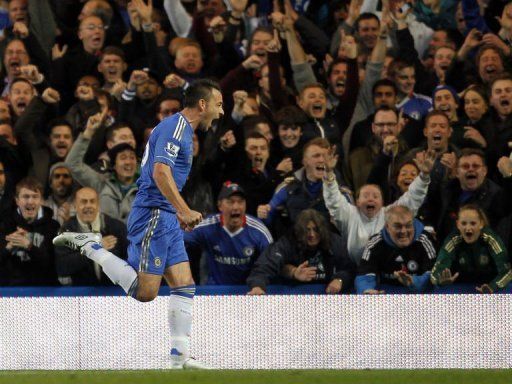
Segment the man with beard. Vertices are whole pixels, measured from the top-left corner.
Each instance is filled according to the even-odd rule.
[[[53,220],[51,209],[42,206],[43,198],[43,192],[42,185],[36,180],[32,178],[25,178],[16,185],[15,198],[16,208],[0,221],[0,270],[6,271],[7,285],[16,286],[41,286],[56,285],[56,280],[54,260],[54,251],[51,239],[58,233],[59,223]]]
[[[11,83],[8,96],[9,96],[9,102],[12,108],[14,114],[13,118],[16,120],[24,113],[27,107],[36,94],[36,91],[33,85],[29,80],[22,77],[19,77],[14,79]]]
[[[76,191],[72,204],[76,207],[76,215],[67,219],[62,226],[61,231],[71,231],[79,233],[84,232],[93,232],[102,234],[102,246],[109,251],[115,252],[121,258],[125,260],[127,256],[126,251],[127,246],[126,233],[126,226],[121,222],[101,212],[97,192],[91,188],[85,187]],[[55,247],[55,261],[58,278],[61,285],[85,286],[96,285],[112,285],[112,283],[103,272],[101,266],[88,259],[81,256],[79,252],[63,247]]]
[[[408,148],[406,143],[399,138],[398,117],[396,110],[386,107],[380,107],[375,113],[372,125],[372,137],[366,146],[358,148],[350,153],[345,173],[345,179],[353,188],[353,190],[357,190],[367,182],[367,178],[374,163],[381,152],[390,158],[389,165],[391,167],[390,174],[393,174],[393,168],[398,164],[400,159]]]
[[[355,280],[355,286],[357,294],[377,294],[385,292],[376,288],[379,283],[386,283],[395,285],[400,284],[415,292],[423,292],[430,287],[430,273],[436,258],[436,251],[434,247],[432,235],[425,231],[423,224],[415,218],[413,212],[405,206],[395,205],[387,210],[385,214],[385,226],[379,233],[372,236],[364,249],[361,261],[358,267],[358,275]]]
[[[75,212],[75,208],[73,202],[73,179],[70,170],[64,162],[57,162],[50,168],[49,177],[50,194],[44,203],[44,205],[52,209],[53,213],[53,219],[57,221],[61,225],[71,217]]]
[[[208,274],[205,284],[236,285],[244,284],[255,261],[258,257],[273,241],[272,236],[264,224],[254,217],[246,214],[246,196],[244,191],[238,184],[226,182],[219,193],[218,202],[219,213],[205,219],[204,222],[195,227],[193,231],[185,233],[184,239],[187,247],[199,247],[204,250],[207,258]]]

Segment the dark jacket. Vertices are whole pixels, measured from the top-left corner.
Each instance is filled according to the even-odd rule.
[[[55,254],[56,272],[62,285],[84,286],[93,285],[114,285],[103,272],[99,266],[95,266],[94,262],[78,252],[65,247],[55,247]],[[127,232],[126,227],[123,223],[104,214],[101,214],[101,230],[100,232],[102,236],[112,235],[117,238],[117,244],[109,251],[123,259],[127,259]],[[68,220],[62,227],[62,231],[82,232],[76,216]],[[98,268],[99,279],[95,268]]]
[[[272,282],[279,281],[279,276],[287,283],[292,283],[292,281],[282,276],[281,271],[285,264],[289,264],[297,266],[303,263],[307,260],[310,266],[317,266],[317,274],[311,283],[322,283],[329,284],[334,278],[342,280],[342,290],[346,291],[352,284],[356,267],[348,257],[346,247],[342,247],[342,238],[336,234],[331,234],[330,246],[328,250],[318,248],[314,250],[309,250],[302,248],[293,234],[289,234],[267,248],[260,256],[257,260],[246,282],[250,288],[256,287],[260,287],[265,290],[266,286]],[[293,280],[293,283],[298,284],[298,280]]]
[[[358,276],[356,279],[356,287],[357,293],[363,293],[368,289],[376,289],[376,284],[381,283],[400,285],[394,273],[396,271],[403,271],[413,277],[413,284],[410,288],[416,291],[423,291],[428,288],[429,272],[432,268],[435,262],[436,254],[432,237],[429,233],[425,231],[422,223],[415,219],[414,224],[414,237],[411,243],[405,247],[398,247],[393,241],[386,228],[382,229],[379,233],[371,237],[363,253],[362,259],[358,267]]]
[[[56,236],[59,228],[59,223],[52,219],[53,212],[50,208],[42,207],[43,211],[42,217],[31,223],[27,222],[16,209],[12,210],[10,215],[4,216],[0,224],[0,269],[6,272],[7,280],[6,285],[15,286],[51,286],[57,284],[54,260],[54,248],[51,240]],[[32,243],[31,247],[27,250],[18,248],[14,248],[10,250],[6,249],[7,242],[5,239],[6,236],[16,231],[17,227],[22,228],[29,232]]]
[[[505,189],[488,179],[485,180],[479,189],[472,193],[467,195],[465,199],[461,199],[463,193],[458,179],[450,180],[442,189],[440,198],[441,206],[430,207],[429,211],[431,215],[429,222],[438,224],[434,226],[437,230],[438,238],[443,239],[455,229],[455,223],[458,211],[461,206],[468,204],[476,204],[484,210],[488,217],[491,228],[496,228],[497,223],[510,212],[511,208],[509,188]],[[434,214],[438,211],[438,215]]]

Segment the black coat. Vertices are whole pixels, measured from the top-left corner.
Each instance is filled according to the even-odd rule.
[[[341,237],[336,234],[331,234],[330,246],[328,250],[324,250],[320,248],[313,250],[308,250],[301,247],[295,236],[291,234],[284,236],[275,243],[271,244],[258,258],[246,282],[250,288],[256,287],[260,287],[264,290],[269,283],[278,281],[283,267],[287,264],[298,266],[308,260],[310,266],[317,266],[317,276],[311,283],[329,283],[336,278],[343,280],[342,288],[344,292],[352,285],[355,273],[356,267],[348,256],[346,249],[343,245]],[[290,280],[284,279],[285,283],[290,283]],[[299,283],[296,279],[293,283]]]
[[[63,285],[83,286],[94,285],[113,285],[109,278],[101,270],[101,277],[99,280],[96,274],[94,262],[78,252],[65,247],[55,247],[55,257],[56,269],[59,280]],[[127,230],[125,224],[120,221],[101,213],[101,230],[100,232],[102,236],[112,235],[117,237],[117,244],[109,251],[123,259],[127,259]],[[63,223],[62,231],[82,232],[76,216]]]
[[[0,276],[3,271],[6,280],[3,283],[10,286],[40,286],[57,285],[54,258],[54,248],[51,240],[56,236],[59,228],[59,223],[52,219],[53,213],[51,209],[43,206],[43,216],[30,224],[18,213],[17,209],[13,209],[10,215],[4,216],[0,222],[0,272]],[[5,239],[6,236],[16,231],[17,227],[22,228],[29,232],[32,239],[32,247],[28,250],[17,248],[10,250],[6,249],[7,242]]]

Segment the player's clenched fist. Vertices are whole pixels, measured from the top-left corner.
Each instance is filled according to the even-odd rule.
[[[187,231],[191,231],[194,227],[202,221],[202,214],[196,211],[191,210],[187,213],[178,213],[177,216],[178,219],[182,228]]]

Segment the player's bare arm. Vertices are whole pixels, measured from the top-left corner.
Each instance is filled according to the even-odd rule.
[[[202,221],[202,215],[198,212],[190,209],[180,194],[173,177],[171,168],[165,164],[156,162],[154,166],[153,171],[153,178],[158,188],[164,197],[176,208],[177,216],[180,221],[187,230],[191,230]]]

